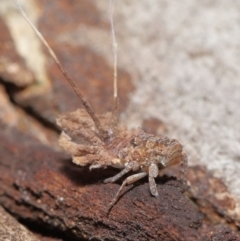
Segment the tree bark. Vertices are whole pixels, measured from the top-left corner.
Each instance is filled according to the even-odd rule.
[[[158,179],[158,187],[159,197],[155,198],[150,195],[148,184],[145,180],[132,188],[126,187],[126,191],[108,214],[106,209],[119,188],[119,184],[102,184],[103,179],[114,174],[115,169],[98,170],[90,171],[86,168],[80,168],[74,165],[65,154],[56,152],[40,144],[37,140],[19,133],[15,129],[4,129],[0,135],[1,143],[0,180],[0,203],[13,214],[21,218],[43,226],[49,228],[64,232],[74,238],[82,238],[90,240],[160,240],[164,241],[171,240],[200,240],[198,229],[201,225],[202,215],[197,212],[183,193],[185,188],[179,181],[169,178]]]

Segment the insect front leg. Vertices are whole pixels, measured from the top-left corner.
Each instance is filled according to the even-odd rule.
[[[155,179],[158,175],[158,170],[159,172],[157,164],[153,163],[149,166],[149,183],[150,191],[153,196],[158,196],[158,193],[156,185]]]
[[[109,211],[112,207],[117,201],[119,197],[120,196],[123,189],[126,185],[128,185],[132,184],[146,176],[148,174],[145,172],[140,172],[142,173],[138,173],[130,176],[125,179],[118,191],[114,198],[110,204]]]
[[[124,169],[119,173],[112,177],[108,178],[104,180],[104,183],[112,183],[118,180],[124,175],[132,170],[135,171],[136,171],[140,168],[139,167],[138,163],[137,163],[133,161],[133,162],[128,163]]]

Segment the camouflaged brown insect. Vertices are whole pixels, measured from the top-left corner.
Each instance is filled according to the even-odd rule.
[[[155,178],[159,175],[159,171],[169,166],[176,165],[180,165],[179,178],[185,181],[185,177],[187,168],[187,156],[183,151],[183,147],[177,140],[166,137],[160,137],[145,133],[144,131],[139,129],[135,130],[128,130],[125,126],[121,126],[118,120],[118,105],[117,82],[117,60],[116,51],[114,51],[114,97],[113,112],[102,115],[96,115],[91,106],[84,98],[77,86],[62,66],[55,54],[41,34],[35,27],[28,18],[16,0],[16,4],[23,17],[26,19],[37,35],[46,47],[61,71],[76,93],[79,97],[85,109],[79,109],[73,112],[61,115],[57,120],[57,124],[63,129],[59,139],[60,146],[68,153],[72,156],[72,161],[79,166],[89,166],[90,169],[99,168],[105,168],[109,166],[122,170],[116,175],[104,180],[105,183],[113,183],[131,171],[137,173],[127,177],[122,184],[114,198],[110,204],[109,209],[115,204],[121,194],[124,187],[133,183],[143,178],[148,175],[150,192],[154,197],[158,196],[158,192],[156,187]],[[113,46],[116,50],[116,43],[112,18],[109,19],[112,27]],[[111,14],[113,6],[111,1]],[[77,141],[81,138],[81,142]]]

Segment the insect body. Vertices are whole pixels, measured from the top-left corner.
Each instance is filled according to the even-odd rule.
[[[182,145],[176,140],[171,140],[167,137],[163,138],[148,134],[141,130],[130,131],[123,127],[118,127],[114,133],[109,127],[109,120],[111,117],[110,113],[98,117],[107,133],[108,133],[106,138],[102,140],[99,135],[94,123],[85,110],[79,109],[77,111],[64,115],[57,119],[57,124],[64,130],[60,137],[59,143],[68,153],[72,155],[73,162],[78,165],[83,166],[90,165],[90,169],[97,168],[103,168],[110,166],[117,168],[122,169],[118,174],[105,180],[104,183],[111,183],[116,181],[126,174],[131,171],[137,172],[137,173],[126,178],[112,202],[110,206],[112,206],[118,199],[124,186],[131,184],[148,175],[151,194],[154,196],[158,196],[158,192],[156,186],[155,179],[158,175],[160,170],[166,167],[177,164],[182,164],[182,168],[186,168],[186,155],[182,151]],[[82,137],[86,144],[80,144],[72,140],[72,137]]]
[[[160,170],[172,165],[180,164],[180,177],[183,178],[187,167],[187,156],[182,150],[182,145],[176,140],[165,137],[164,138],[158,137],[148,134],[141,130],[127,130],[127,128],[120,126],[118,120],[118,105],[117,82],[117,61],[115,36],[112,18],[110,20],[112,29],[114,60],[114,105],[112,113],[107,113],[104,115],[96,115],[91,106],[84,98],[78,87],[68,74],[61,64],[57,57],[40,32],[36,28],[28,18],[20,6],[17,0],[15,0],[16,5],[23,16],[28,22],[39,38],[45,46],[63,74],[73,89],[80,99],[84,109],[80,109],[74,112],[63,115],[57,119],[57,123],[63,130],[60,136],[59,143],[72,157],[74,163],[81,166],[89,165],[90,169],[97,168],[103,168],[110,166],[117,168],[122,169],[118,174],[105,180],[104,183],[111,183],[116,181],[129,172],[133,171],[137,173],[130,176],[125,179],[110,205],[110,209],[118,199],[124,186],[131,184],[148,175],[149,181],[150,191],[153,196],[158,196],[158,192],[156,186],[155,179],[158,175]],[[83,142],[77,140],[81,137]],[[111,4],[111,11],[114,6]]]

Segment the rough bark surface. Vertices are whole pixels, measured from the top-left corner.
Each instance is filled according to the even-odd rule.
[[[202,235],[202,241],[224,241],[239,241],[240,239],[240,234],[238,233],[237,233],[230,228],[222,224],[219,224],[214,227],[210,225],[203,225],[203,226],[200,231],[200,232]]]
[[[8,213],[0,206],[0,241],[40,241],[37,237],[27,230],[24,226],[17,222],[15,218],[14,218]]]

